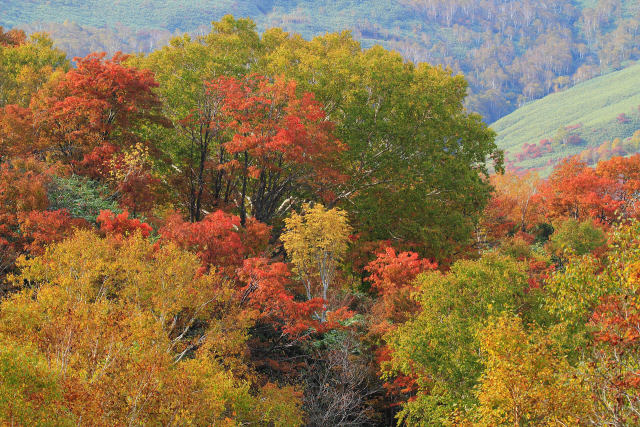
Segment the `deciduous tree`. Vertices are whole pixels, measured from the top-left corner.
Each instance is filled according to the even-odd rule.
[[[303,206],[302,214],[294,213],[285,220],[286,229],[281,237],[288,255],[294,267],[294,272],[299,275],[305,286],[307,301],[316,298],[320,298],[326,302],[328,298],[328,292],[336,277],[340,263],[346,252],[349,234],[351,229],[348,223],[346,212],[336,208],[328,209],[320,204]],[[324,309],[319,315],[322,321],[326,321],[326,314]]]
[[[28,283],[29,287],[1,302],[0,333],[11,345],[32,346],[47,364],[61,393],[61,404],[73,418],[92,425],[134,424],[193,425],[247,423],[285,425],[300,425],[302,420],[297,393],[292,387],[278,387],[273,384],[259,385],[254,373],[244,360],[247,330],[254,320],[253,314],[240,309],[230,282],[219,276],[200,273],[200,262],[197,257],[170,244],[158,246],[138,233],[127,238],[101,238],[91,231],[82,231],[64,242],[49,247],[41,257],[20,260],[21,274],[14,279],[19,283]],[[62,422],[64,418],[51,411],[50,423]]]
[[[591,405],[589,392],[585,384],[577,375],[558,351],[553,342],[543,331],[533,326],[531,331],[526,330],[519,317],[511,315],[504,315],[490,319],[488,324],[479,334],[480,346],[483,356],[485,368],[477,388],[478,404],[476,411],[478,425],[588,425]]]

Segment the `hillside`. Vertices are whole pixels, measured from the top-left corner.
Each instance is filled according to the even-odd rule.
[[[625,152],[616,154],[626,154],[637,151],[637,147],[624,144],[632,141],[634,132],[640,129],[640,118],[637,113],[640,102],[640,62],[622,70],[589,80],[565,91],[552,94],[522,107],[490,125],[498,133],[497,144],[507,152],[507,158],[513,161],[514,166],[526,169],[540,167],[548,169],[549,163],[563,157],[582,153],[586,161],[594,162],[608,156],[607,151],[616,151],[616,147],[607,147],[606,143],[619,138]]]
[[[640,40],[636,37],[640,28],[640,6],[636,0],[516,0],[507,2],[496,0],[363,0],[251,0],[247,1],[219,0],[196,0],[188,2],[151,0],[117,0],[105,7],[104,2],[71,0],[23,1],[0,0],[0,26],[23,28],[29,32],[48,31],[60,47],[72,56],[83,56],[92,51],[148,52],[164,44],[175,34],[184,32],[207,33],[210,22],[227,14],[254,19],[259,31],[278,26],[308,38],[330,32],[350,30],[365,48],[376,44],[401,52],[407,59],[445,65],[465,75],[471,85],[466,105],[491,123],[530,101],[574,85],[602,73],[622,68],[631,60],[640,59]]]

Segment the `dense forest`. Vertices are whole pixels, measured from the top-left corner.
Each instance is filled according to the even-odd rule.
[[[209,23],[228,13],[255,19],[261,32],[273,26],[300,34],[307,39],[329,32],[339,32],[347,28],[367,48],[377,44],[399,52],[410,61],[441,64],[465,75],[470,85],[466,106],[483,116],[489,124],[530,101],[561,90],[600,74],[624,67],[628,61],[640,58],[640,4],[634,0],[386,0],[367,1],[267,0],[237,1],[201,0],[188,3],[174,1],[116,1],[107,7],[100,1],[53,0],[45,2],[0,0],[0,25],[7,27],[19,26],[29,32],[48,31],[59,46],[72,56],[83,56],[94,51],[149,52],[164,44],[176,33],[189,32],[196,36],[208,32]]]
[[[309,39],[274,28],[259,32],[253,21],[227,15],[199,36],[179,35],[161,48],[132,55],[92,53],[69,60],[47,35],[0,30],[0,269],[0,422],[4,425],[203,425],[328,426],[405,425],[443,426],[546,425],[623,426],[640,424],[640,221],[640,155],[611,157],[592,167],[576,156],[557,162],[548,178],[504,170],[504,155],[482,117],[465,109],[468,86],[464,77],[444,68],[410,60],[380,46],[365,48],[348,32],[326,34]],[[453,23],[467,12],[452,6],[454,11],[438,18]],[[428,14],[442,6],[424,1],[415,7]]]

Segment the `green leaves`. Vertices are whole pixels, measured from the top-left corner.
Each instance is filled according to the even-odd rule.
[[[74,217],[81,218],[94,223],[102,210],[109,210],[113,212],[120,212],[117,204],[109,194],[110,192],[106,186],[90,179],[81,177],[76,175],[73,175],[67,178],[54,176],[49,184],[48,189],[49,208],[52,210],[65,209]]]
[[[452,418],[459,407],[473,405],[475,401],[473,390],[483,369],[479,354],[480,347],[476,332],[490,316],[504,312],[519,313],[526,305],[534,303],[536,296],[525,292],[528,287],[524,264],[507,257],[494,254],[488,254],[476,261],[459,261],[453,265],[450,272],[446,274],[435,272],[425,274],[418,279],[419,290],[415,296],[422,308],[419,314],[386,337],[392,352],[392,359],[384,368],[385,375],[403,374],[415,379],[419,387],[416,400],[406,403],[401,414],[409,424],[417,420],[428,425],[441,425],[443,416]]]
[[[377,46],[365,51],[346,33],[318,37],[308,42],[296,37],[286,40],[265,57],[269,73],[282,73],[297,80],[302,88],[312,91],[325,106],[329,116],[337,125],[337,136],[349,147],[342,156],[342,167],[349,181],[336,191],[338,201],[345,204],[355,216],[357,226],[365,230],[371,239],[392,239],[417,243],[427,255],[440,259],[445,258],[467,241],[476,216],[487,202],[489,195],[486,160],[493,159],[498,170],[502,166],[502,156],[493,142],[494,134],[481,121],[479,116],[467,114],[462,105],[466,92],[466,83],[461,76],[452,77],[450,71],[424,64],[415,65],[404,61],[400,55]]]
[[[0,420],[15,425],[50,426],[70,426],[75,425],[67,409],[63,406],[61,388],[58,381],[59,377],[47,364],[44,358],[40,355],[30,346],[19,346],[0,336]]]
[[[54,71],[68,71],[69,63],[64,52],[53,47],[53,42],[46,34],[38,33],[31,36],[29,42],[12,46],[5,46],[0,43],[0,74],[2,78],[0,82],[0,107],[10,104],[18,104],[24,107],[28,106],[32,94],[49,80]]]

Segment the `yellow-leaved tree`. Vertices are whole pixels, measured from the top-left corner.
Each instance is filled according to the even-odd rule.
[[[281,237],[288,255],[294,267],[294,272],[298,274],[304,284],[308,300],[319,297],[326,301],[328,296],[328,290],[335,279],[338,266],[343,259],[347,248],[349,235],[351,231],[348,221],[346,212],[337,208],[327,209],[322,204],[304,204],[301,214],[294,213],[285,220],[286,227],[285,231]],[[326,321],[326,309],[319,314],[321,321]]]
[[[18,261],[22,273],[13,279],[26,287],[0,303],[0,345],[11,348],[32,348],[33,365],[46,367],[47,378],[40,384],[32,380],[29,386],[6,384],[0,387],[0,395],[17,394],[21,399],[8,409],[0,404],[0,424],[23,420],[39,420],[38,410],[50,413],[49,425],[63,424],[70,419],[73,424],[99,426],[106,425],[301,425],[302,418],[297,391],[292,387],[279,387],[271,383],[260,382],[246,361],[248,329],[256,318],[238,304],[233,283],[213,272],[202,274],[198,257],[171,244],[158,245],[138,233],[126,239],[102,238],[90,231],[78,231],[74,237],[47,248],[42,256]],[[0,375],[5,371],[4,353],[0,351]],[[34,401],[31,390],[42,394],[42,399]],[[19,373],[8,371],[16,379]]]
[[[572,369],[566,360],[555,349],[550,337],[540,329],[534,326],[531,331],[526,331],[519,316],[505,314],[490,320],[489,325],[478,334],[484,356],[485,370],[481,378],[477,392],[478,404],[476,425],[490,426],[509,425],[515,426],[534,425],[560,426],[569,425],[585,425],[590,409],[590,396],[584,383]]]

